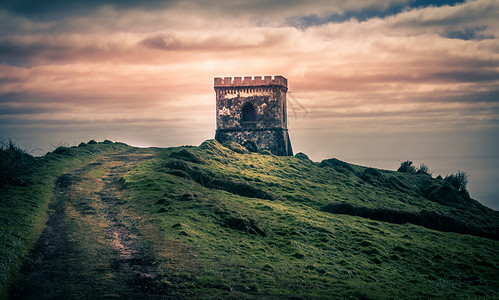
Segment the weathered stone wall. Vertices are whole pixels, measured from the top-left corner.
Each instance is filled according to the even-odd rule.
[[[251,130],[229,131],[217,130],[215,139],[221,143],[228,141],[233,141],[244,146],[249,150],[254,152],[259,151],[268,150],[276,155],[287,156],[293,155],[289,137],[287,130],[277,129],[275,130]]]
[[[214,88],[216,93],[216,114],[217,128],[216,139],[220,142],[233,141],[245,146],[251,151],[257,151],[268,150],[277,155],[292,155],[291,146],[287,130],[286,105],[287,79],[281,76],[252,77],[239,77],[215,78]]]

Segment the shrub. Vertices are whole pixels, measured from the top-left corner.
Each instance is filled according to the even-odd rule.
[[[416,170],[414,166],[413,165],[412,166],[413,162],[408,160],[403,162],[402,162],[400,166],[397,171],[399,172],[410,173],[414,173]]]
[[[468,180],[467,175],[464,171],[459,171],[455,174],[453,174],[446,176],[444,180],[448,182],[457,189],[458,189],[459,192],[463,193],[467,192],[466,187],[467,189]]]
[[[445,182],[441,185],[436,187],[429,191],[426,198],[432,201],[443,205],[457,207],[461,207],[467,203],[463,198],[461,193],[454,187],[448,182]]]
[[[52,153],[62,155],[69,156],[73,155],[73,153],[70,148],[62,146],[60,146],[56,148]]]
[[[94,140],[91,140],[87,143],[91,145],[93,144],[97,144],[98,143]]]
[[[429,167],[425,164],[423,163],[422,162],[416,172],[418,174],[422,174],[431,175],[430,171],[429,173]]]
[[[33,157],[24,150],[16,146],[15,143],[10,140],[6,143],[0,141],[0,188],[8,184],[11,185],[25,185],[29,183],[29,178],[35,161]]]

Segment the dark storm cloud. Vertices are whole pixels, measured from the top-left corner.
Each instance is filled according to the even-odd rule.
[[[475,103],[495,103],[495,104],[499,103],[499,87],[494,87],[487,91],[475,92],[470,92],[452,96],[445,99],[447,101]],[[492,112],[499,116],[499,106],[494,109],[489,109],[489,112]]]
[[[0,105],[13,102],[20,101],[24,98],[24,94],[22,93],[0,93]],[[8,80],[11,82],[15,82],[18,80],[12,79]],[[7,82],[1,79],[0,78],[0,83],[5,82],[3,83]]]
[[[491,82],[499,80],[499,72],[495,70],[476,70],[454,71],[440,71],[428,74],[423,77],[425,81],[430,82],[449,82],[472,83],[487,82]]]
[[[176,0],[122,0],[92,0],[78,1],[56,0],[41,1],[31,0],[4,0],[0,2],[0,10],[4,10],[12,12],[16,14],[37,18],[42,18],[61,17],[69,15],[82,15],[90,13],[105,6],[110,6],[116,9],[133,9],[137,8],[146,9],[154,9],[167,6],[172,3],[177,2]]]
[[[48,113],[58,113],[70,110],[65,106],[61,105],[54,101],[53,97],[38,95],[34,95],[27,93],[0,93],[0,119],[4,119],[4,123],[9,121],[5,118],[8,116],[13,117],[18,116],[22,118],[25,115],[32,115]]]
[[[347,121],[351,121],[355,119],[360,119],[364,122],[373,119],[378,119],[380,122],[401,125],[405,125],[418,123],[422,120],[426,120],[433,118],[437,118],[431,123],[447,122],[450,120],[462,121],[464,124],[466,116],[472,117],[478,115],[482,117],[482,123],[486,122],[495,123],[498,108],[491,109],[479,106],[475,107],[469,107],[465,110],[461,108],[456,108],[440,107],[436,108],[430,107],[421,109],[416,112],[410,110],[384,111],[360,111],[344,112],[333,109],[327,106],[319,106],[309,110],[309,116],[318,119],[327,119],[331,118],[338,119],[344,119]],[[403,118],[404,115],[411,115],[411,118]],[[460,118],[456,119],[457,114]]]
[[[143,125],[158,124],[169,125],[175,127],[175,125],[178,127],[179,122],[184,122],[188,120],[181,118],[140,118],[121,118],[123,117],[104,119],[78,119],[72,118],[60,119],[40,118],[33,119],[19,118],[15,116],[0,118],[0,124],[5,125],[30,126],[66,126],[81,125],[94,126],[111,125],[115,126],[124,125],[136,125],[145,124]]]
[[[499,72],[492,69],[477,69],[449,70],[449,67],[442,66],[440,71],[438,67],[422,71],[418,70],[411,71],[410,69],[402,71],[388,70],[384,72],[380,69],[378,73],[370,74],[355,74],[347,75],[331,73],[324,69],[320,74],[316,74],[308,80],[304,79],[293,85],[298,89],[307,89],[339,91],[365,91],[381,89],[383,84],[402,84],[411,85],[432,84],[452,84],[459,83],[482,84],[495,84],[499,79]]]
[[[71,48],[63,44],[55,45],[46,41],[24,42],[3,39],[5,40],[0,40],[0,63],[4,63],[12,65],[24,65],[42,58],[53,60],[67,59],[74,54]]]
[[[400,28],[407,29],[413,27],[421,29],[426,28],[439,28],[445,33],[456,31],[464,31],[468,28],[477,28],[474,30],[482,30],[488,28],[482,24],[497,19],[497,13],[498,7],[497,2],[490,0],[480,0],[478,1],[468,1],[462,4],[451,7],[428,7],[412,11],[413,13],[408,13],[404,16],[394,22],[393,25]]]
[[[440,1],[430,0],[411,0],[404,2],[397,2],[389,3],[387,6],[373,5],[363,7],[353,10],[346,10],[340,13],[335,13],[325,16],[321,16],[316,14],[301,16],[294,16],[287,19],[286,23],[291,26],[297,27],[303,29],[313,26],[317,26],[329,23],[341,23],[353,19],[362,22],[374,18],[385,18],[389,16],[392,16],[411,9],[427,7],[427,6],[438,7],[449,5],[456,5],[464,2],[464,0],[444,0]]]
[[[182,44],[180,40],[180,39],[173,35],[159,35],[153,37],[147,38],[141,41],[140,44],[145,47],[150,48],[162,50],[174,50],[182,48]]]
[[[246,38],[241,37],[237,30],[219,30],[219,32],[188,37],[171,34],[163,34],[151,36],[144,39],[138,43],[141,46],[152,49],[168,51],[177,50],[186,50],[191,51],[195,50],[202,51],[217,51],[222,52],[238,50],[244,50],[258,48],[270,48],[286,41],[286,38],[280,32],[271,32],[271,30],[261,31],[255,31],[250,37]]]
[[[351,18],[361,21],[373,18],[383,18],[410,9],[430,6],[437,7],[447,5],[454,5],[464,2],[463,0],[408,0],[404,1],[396,0],[386,1],[382,3],[374,1],[367,1],[363,3],[354,4],[343,1],[318,0],[314,1],[288,0],[269,1],[265,0],[241,1],[225,0],[203,1],[175,0],[94,0],[78,1],[56,0],[41,1],[27,0],[5,0],[0,3],[0,9],[19,15],[28,17],[36,20],[47,21],[75,16],[81,16],[90,14],[104,7],[110,7],[116,10],[139,10],[152,11],[165,8],[179,7],[190,10],[194,13],[204,13],[219,17],[223,16],[227,18],[242,16],[252,16],[256,18],[274,17],[279,15],[287,17],[288,25],[304,28],[332,22],[342,22]],[[331,12],[327,16],[320,15],[327,11]]]
[[[8,105],[4,105],[0,104],[0,115],[2,119],[4,119],[4,123],[8,123],[12,120],[8,120],[4,118],[9,115],[28,115],[32,114],[51,113],[57,113],[63,111],[63,109],[60,109],[52,107],[35,106],[33,105],[26,107],[27,106],[17,107]]]
[[[494,37],[495,36],[482,33],[488,28],[485,26],[478,26],[476,27],[468,27],[461,30],[454,31],[448,32],[443,35],[447,37],[448,38],[454,39],[469,40],[476,40],[493,39]]]
[[[48,34],[37,37],[30,36],[17,38],[17,37],[0,39],[0,63],[16,66],[30,66],[42,64],[74,62],[75,60],[82,61],[91,61],[110,60],[118,58],[122,59],[134,54],[123,41],[118,41],[107,38],[94,38],[86,36],[55,36]]]

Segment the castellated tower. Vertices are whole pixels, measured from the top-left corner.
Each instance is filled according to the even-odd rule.
[[[281,76],[266,76],[262,77],[227,77],[214,79],[214,88],[216,95],[216,115],[217,127],[215,139],[219,142],[233,141],[242,145],[252,152],[258,152],[264,150],[268,150],[276,155],[287,156],[293,155],[287,127],[287,110],[286,105],[287,79]]]

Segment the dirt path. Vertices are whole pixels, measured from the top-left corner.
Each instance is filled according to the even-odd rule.
[[[160,257],[154,250],[155,245],[150,241],[152,235],[156,234],[151,226],[147,227],[140,217],[132,213],[133,209],[121,192],[119,179],[134,166],[153,157],[151,152],[140,150],[106,157],[64,175],[57,180],[49,207],[49,216],[45,229],[21,271],[21,277],[14,285],[10,293],[10,299],[100,299],[104,298],[147,299],[161,299],[173,297],[172,279],[162,270],[158,270],[159,266],[164,266],[169,257]],[[189,253],[177,245],[170,244],[181,253]],[[145,230],[149,238],[144,237]],[[152,238],[161,239],[160,235]]]

